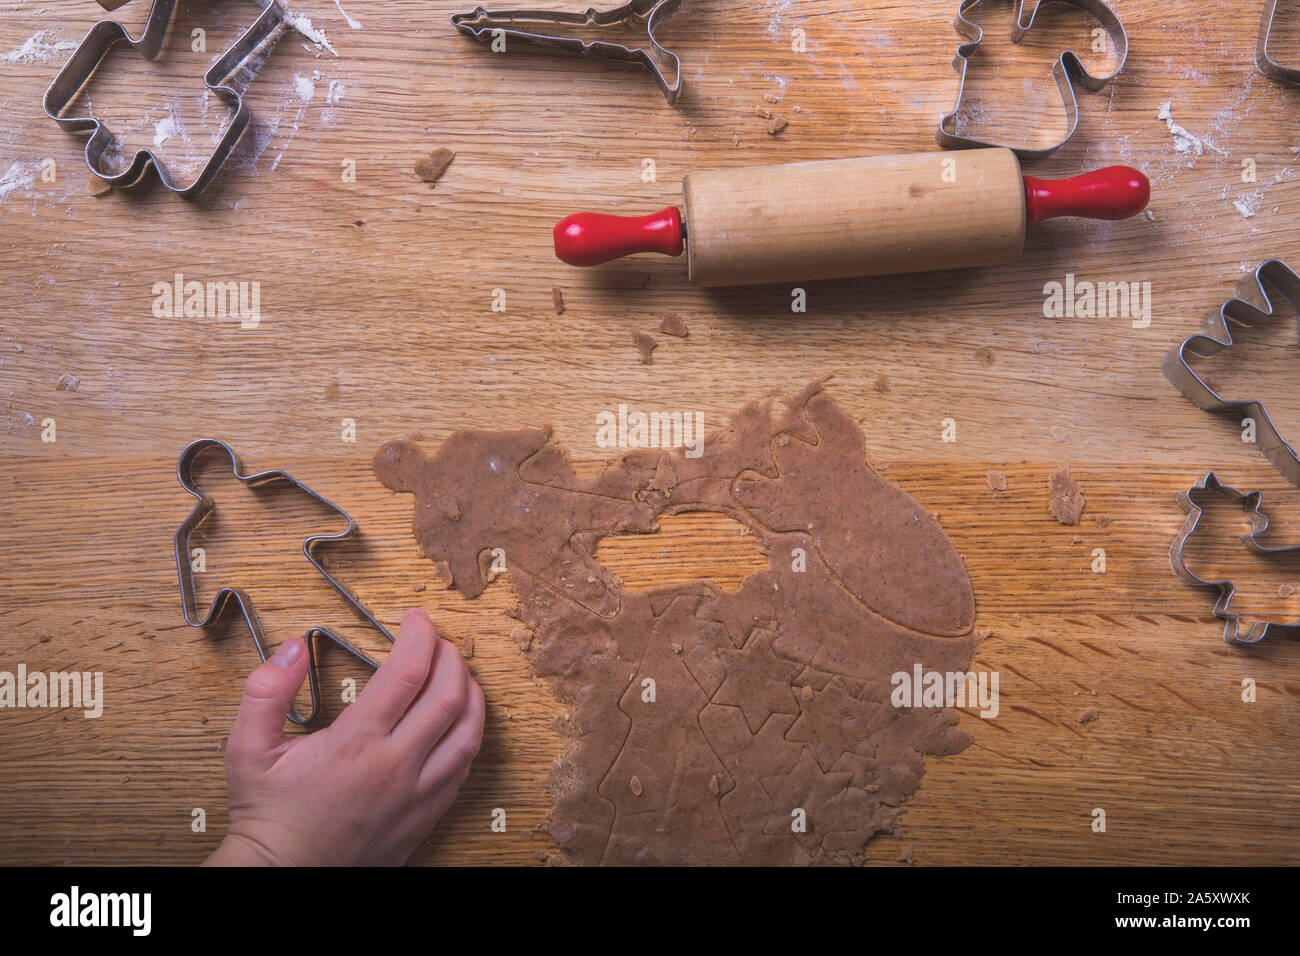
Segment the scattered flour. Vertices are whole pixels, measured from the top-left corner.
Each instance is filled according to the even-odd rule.
[[[1257,192],[1235,200],[1232,204],[1234,207],[1243,218],[1252,218],[1257,214],[1259,202],[1263,199],[1263,192]]]
[[[284,21],[287,25],[301,34],[309,40],[327,50],[336,57],[339,55],[328,39],[324,31],[315,28],[310,18],[297,14],[286,12]]]
[[[306,76],[299,74],[294,74],[294,81],[295,91],[298,99],[305,103],[309,102],[314,98],[315,92],[315,78]],[[315,77],[319,77],[319,73],[315,73]]]
[[[72,52],[79,44],[75,41],[50,40],[51,32],[43,29],[27,39],[22,47],[0,56],[0,61],[11,63],[46,63],[55,56]]]
[[[793,0],[776,0],[776,2],[770,2],[766,4],[770,12],[767,30],[769,37],[779,42],[787,40],[787,38],[783,15],[792,11],[794,7]]]
[[[153,145],[158,148],[169,139],[181,135],[181,129],[174,115],[169,115],[156,123]]]
[[[1221,155],[1228,156],[1227,152],[1217,147],[1207,137],[1198,137],[1182,126],[1175,122],[1172,115],[1172,100],[1166,100],[1159,108],[1156,119],[1166,123],[1168,129],[1174,140],[1174,149],[1180,153],[1193,153],[1198,156],[1203,154],[1206,146]]]
[[[33,162],[14,162],[0,178],[0,201],[4,201],[12,194],[19,191],[26,192],[31,192],[40,170],[40,163]]]
[[[334,0],[335,5],[346,21],[351,30],[362,30],[362,24],[349,15],[343,8],[339,0]]]

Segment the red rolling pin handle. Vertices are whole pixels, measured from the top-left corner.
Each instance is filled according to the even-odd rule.
[[[1023,177],[1026,197],[1026,226],[1032,226],[1045,219],[1064,216],[1081,217],[1104,220],[1120,220],[1135,216],[1145,208],[1149,200],[1150,186],[1148,178],[1138,170],[1125,166],[1110,166],[1062,180],[1043,180],[1028,176]]]
[[[656,252],[671,256],[681,256],[684,246],[684,230],[680,211],[673,205],[659,212],[639,217],[631,217],[592,213],[579,213],[568,216],[554,227],[554,244],[557,257],[573,266],[592,266],[635,253]]]
[[[659,212],[639,217],[629,217],[592,213],[576,213],[565,218],[554,227],[554,247],[558,258],[573,266],[592,266],[635,253],[654,252],[676,257],[683,252],[685,236],[681,214],[676,207],[670,206]],[[1148,204],[1150,187],[1147,177],[1138,170],[1124,166],[1111,166],[1063,180],[1043,180],[1028,176],[1023,177],[1026,200],[1026,223],[1029,227],[1047,218],[1069,216],[1108,220],[1124,219],[1136,215]]]

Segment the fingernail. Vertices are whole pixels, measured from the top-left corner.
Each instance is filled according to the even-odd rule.
[[[296,662],[305,652],[305,645],[303,641],[295,638],[282,642],[270,658],[270,662],[282,668],[287,668]]]

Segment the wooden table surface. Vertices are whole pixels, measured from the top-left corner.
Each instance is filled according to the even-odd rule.
[[[1300,541],[1300,495],[1241,437],[1236,418],[1197,411],[1161,375],[1160,361],[1263,258],[1300,258],[1300,92],[1255,73],[1253,59],[1260,2],[1114,0],[1132,45],[1122,76],[1098,94],[1080,93],[1080,130],[1053,158],[1027,164],[1040,177],[1118,162],[1141,166],[1153,180],[1151,215],[1118,224],[1060,220],[1037,228],[1013,267],[806,284],[807,312],[792,315],[789,286],[704,291],[686,283],[684,262],[646,256],[583,272],[553,259],[550,225],[582,207],[641,213],[678,201],[680,178],[692,169],[934,149],[934,126],[955,99],[953,0],[688,0],[660,38],[683,58],[686,93],[670,108],[641,70],[556,56],[494,55],[447,24],[465,5],[394,0],[291,0],[338,53],[286,35],[248,88],[255,124],[215,187],[190,203],[156,185],[92,197],[78,139],[42,115],[41,93],[100,10],[94,0],[0,0],[0,671],[103,671],[103,717],[62,709],[0,709],[0,863],[196,863],[219,841],[226,824],[222,748],[254,650],[236,621],[203,632],[182,621],[171,537],[192,504],[174,477],[178,451],[200,435],[227,439],[253,469],[284,468],[355,516],[362,534],[330,556],[331,568],[390,626],[418,603],[454,641],[476,640],[472,665],[490,703],[484,751],[458,802],[414,860],[425,863],[534,863],[546,852],[544,776],[560,745],[551,722],[560,709],[512,641],[507,577],[472,602],[441,589],[410,534],[411,500],[380,487],[368,464],[382,440],[421,434],[431,448],[456,429],[550,426],[585,475],[612,454],[596,445],[596,414],[617,407],[700,410],[711,428],[750,400],[790,394],[817,377],[864,428],[871,460],[939,517],[968,563],[986,639],[974,667],[1000,672],[1001,715],[961,717],[975,744],[956,756],[932,759],[898,834],[871,842],[869,860],[890,863],[911,843],[917,863],[1300,863],[1297,742],[1300,645],[1288,639],[1245,650],[1226,646],[1208,594],[1180,583],[1169,570],[1168,548],[1184,517],[1174,496],[1211,468],[1236,487],[1262,489],[1280,541]],[[183,10],[157,65],[115,51],[87,93],[131,148],[154,144],[179,169],[209,149],[226,107],[202,93],[201,71],[257,9],[235,0]],[[227,480],[231,500],[206,535],[208,583],[247,583],[274,641],[313,620],[347,621],[348,611],[296,552],[303,534],[332,527],[328,517],[284,495],[244,496]],[[973,62],[965,116],[975,132],[1045,144],[1064,126],[1049,67],[1061,44],[1087,47],[1089,20],[1065,16],[1016,49],[1005,39],[1011,5],[995,5],[987,49]],[[683,516],[647,538],[604,545],[600,554],[635,588],[706,575],[731,588],[761,558],[727,519]],[[1215,369],[1237,391],[1268,398],[1281,426],[1300,427],[1293,326],[1287,318],[1249,337]],[[1265,617],[1300,617],[1297,562],[1264,564],[1235,545],[1230,514],[1198,558],[1242,575],[1241,609]],[[259,282],[259,320],[157,315],[155,284],[184,280]],[[1077,279],[1150,284],[1150,323],[1124,315],[1044,317],[1045,284]],[[1062,527],[1048,514],[1047,474],[1069,461],[1088,504],[1079,527]],[[689,324],[689,338],[662,337],[652,365],[642,365],[631,337],[672,311]],[[435,188],[414,176],[413,162],[442,145],[457,156]],[[1274,53],[1300,61],[1300,26],[1281,26]],[[1161,107],[1203,147],[1179,152]],[[327,688],[355,671],[336,653],[326,669]],[[134,30],[145,21],[146,0],[117,11]],[[195,26],[206,28],[206,53],[191,53]],[[507,809],[507,832],[489,829],[496,807]],[[987,471],[1005,474],[1006,492],[990,492]],[[1092,832],[1093,808],[1106,810],[1106,833]],[[764,109],[790,122],[773,136]]]

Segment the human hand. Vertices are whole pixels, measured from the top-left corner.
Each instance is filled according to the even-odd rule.
[[[484,697],[455,646],[436,635],[432,622],[422,610],[407,611],[392,651],[359,696],[327,729],[289,739],[284,732],[285,713],[307,674],[307,649],[302,637],[284,641],[271,658],[251,673],[226,748],[226,772],[230,801],[228,834],[204,865],[402,865],[453,802],[480,747],[485,711]]]

